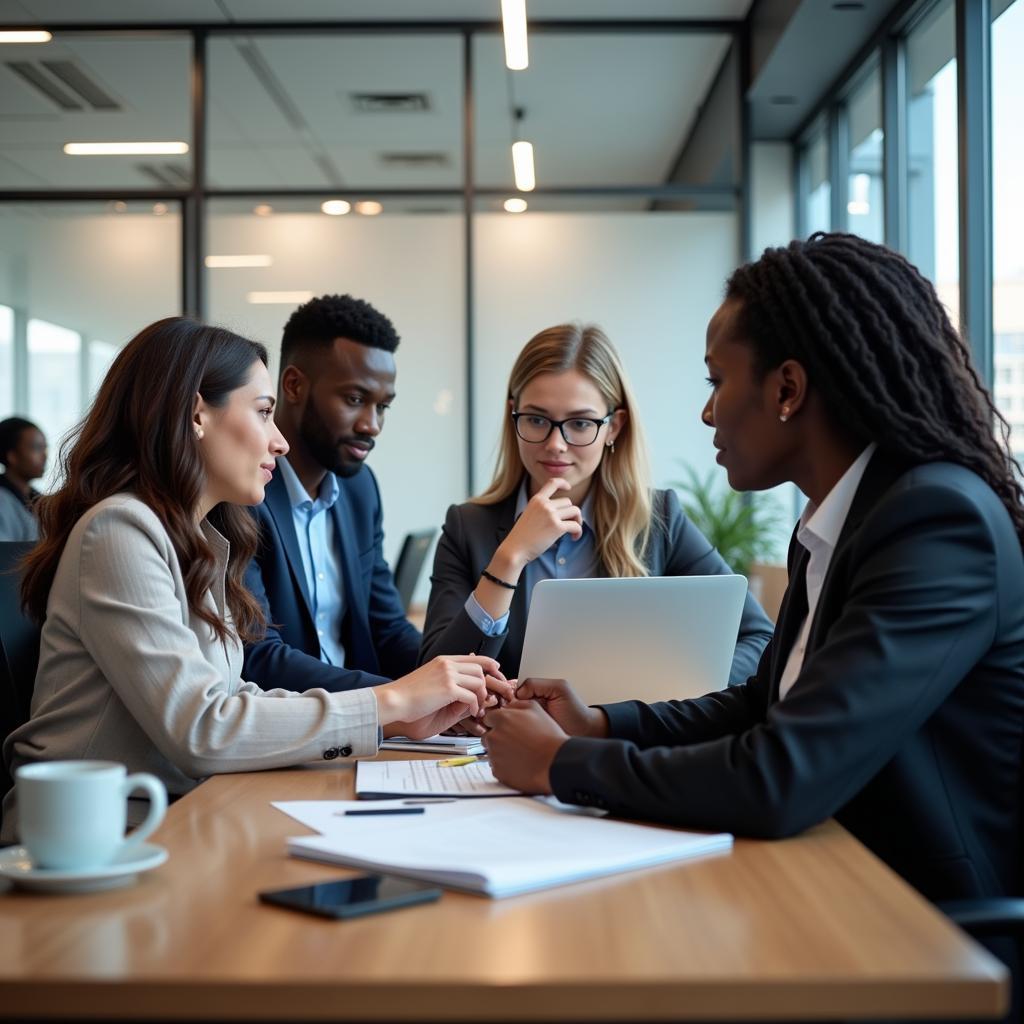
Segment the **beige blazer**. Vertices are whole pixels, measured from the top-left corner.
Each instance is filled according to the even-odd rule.
[[[210,774],[277,768],[308,761],[374,754],[378,743],[377,701],[371,689],[332,693],[318,689],[297,693],[282,689],[264,690],[241,679],[242,651],[239,643],[220,644],[206,623],[190,614],[181,567],[169,536],[155,512],[131,494],[117,494],[98,503],[74,526],[62,555],[48,599],[30,721],[13,732],[4,745],[4,756],[12,772],[25,763],[63,759],[105,759],[125,763],[129,772],[148,771],[162,779],[171,795],[182,795]],[[228,619],[223,583],[230,548],[227,540],[204,521],[204,532],[217,556],[217,582],[205,605]],[[4,802],[3,840],[15,836],[15,791]],[[141,806],[129,818],[142,818]]]

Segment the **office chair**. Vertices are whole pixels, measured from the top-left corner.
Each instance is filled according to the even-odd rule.
[[[14,729],[28,720],[39,650],[40,629],[23,614],[20,603],[20,575],[17,564],[33,546],[33,542],[0,542],[0,745]],[[0,756],[0,800],[13,784],[2,758]]]
[[[21,608],[19,563],[33,546],[34,542],[0,542],[0,640],[5,656],[0,670],[8,673],[8,685],[12,688],[14,704],[20,723],[28,720],[38,658],[40,633],[39,627],[24,615]]]
[[[402,602],[404,610],[408,611],[426,557],[437,531],[433,528],[410,533],[405,536],[393,573],[394,580]]]

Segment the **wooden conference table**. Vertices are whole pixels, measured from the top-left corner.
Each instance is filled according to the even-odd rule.
[[[995,1016],[1004,1011],[1006,976],[1000,964],[962,934],[835,823],[782,842],[737,841],[732,853],[497,901],[449,892],[434,904],[347,922],[328,921],[258,903],[256,892],[340,876],[345,870],[286,857],[284,839],[308,830],[269,806],[270,800],[352,798],[353,771],[334,762],[320,767],[212,778],[172,807],[154,840],[168,848],[171,859],[128,889],[73,897],[0,892],[0,1018],[411,1021],[624,1021],[896,1018],[922,1016]],[[472,835],[454,836],[452,844],[472,842]]]

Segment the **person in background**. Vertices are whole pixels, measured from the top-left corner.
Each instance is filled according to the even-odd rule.
[[[0,541],[35,541],[38,537],[38,527],[34,507],[39,494],[31,485],[31,481],[44,475],[47,459],[47,443],[42,431],[31,421],[17,416],[0,421],[0,462],[4,467],[4,473],[0,475]]]
[[[243,574],[256,545],[257,524],[242,506],[259,504],[287,443],[273,422],[275,400],[264,347],[226,330],[172,317],[145,327],[115,358],[75,442],[64,454],[60,489],[39,501],[41,540],[25,560],[22,593],[26,611],[43,626],[30,720],[8,736],[3,753],[12,773],[31,762],[71,759],[111,760],[159,776],[172,796],[184,794],[205,776],[373,754],[382,735],[428,736],[482,710],[490,698],[485,680],[502,696],[512,696],[491,658],[471,656],[437,659],[401,681],[345,693],[261,688],[242,676],[242,642],[257,639],[265,627],[263,609],[244,586]],[[5,798],[2,840],[16,835],[16,791]],[[129,820],[139,821],[142,808],[133,808]]]
[[[266,501],[252,510],[260,527],[260,541],[246,575],[247,585],[261,603],[269,625],[263,637],[245,646],[245,677],[258,683],[300,690],[316,688],[338,691],[370,686],[412,673],[418,662],[421,634],[408,620],[383,553],[383,520],[380,494],[374,474],[365,463],[384,425],[386,412],[395,398],[397,332],[388,318],[366,302],[348,295],[327,295],[310,301],[293,312],[283,332],[276,410],[277,423],[288,444],[288,455],[279,457],[274,478],[267,486]]]
[[[749,836],[788,837],[833,816],[924,895],[935,901],[1021,895],[1024,704],[1024,517],[1019,469],[1009,452],[1008,431],[931,283],[900,254],[854,235],[820,234],[765,253],[733,274],[707,332],[706,361],[711,393],[702,415],[733,488],[758,491],[792,481],[810,498],[790,543],[788,587],[774,635],[755,676],[743,685],[690,701],[584,707],[567,681],[524,680],[514,705],[487,715],[486,743],[496,778],[528,793],[553,793],[563,801],[603,808],[616,815]],[[1016,948],[992,939],[992,949],[1014,965]]]
[[[542,579],[728,574],[732,570],[684,514],[673,491],[652,489],[645,446],[637,405],[617,352],[599,327],[564,324],[541,331],[525,345],[512,369],[505,403],[498,464],[490,487],[480,496],[449,509],[435,557],[421,659],[445,652],[478,651],[500,660],[506,677],[518,675],[531,589]],[[747,594],[729,681],[738,683],[754,673],[773,626],[754,598]]]

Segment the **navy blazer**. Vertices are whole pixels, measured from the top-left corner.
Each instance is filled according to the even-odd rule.
[[[524,588],[518,588],[512,600],[506,632],[488,638],[470,618],[464,607],[495,551],[515,523],[517,493],[492,506],[469,502],[449,508],[435,557],[420,660],[425,661],[436,655],[474,652],[496,658],[508,679],[518,676],[527,616]],[[730,574],[732,570],[683,512],[674,491],[654,491],[652,529],[645,561],[651,576],[713,575]],[[773,625],[749,591],[745,600],[729,682],[740,682],[755,672],[762,652],[772,635]]]
[[[265,501],[251,510],[260,527],[260,545],[246,572],[245,584],[263,606],[269,625],[265,638],[245,648],[243,677],[265,688],[281,687],[301,692],[315,687],[335,691],[368,687],[408,674],[416,667],[421,636],[407,619],[383,552],[382,510],[378,486],[370,468],[365,466],[351,478],[338,477],[339,496],[331,510],[340,544],[345,610],[342,631],[346,665],[341,669],[319,660],[320,645],[314,623],[288,492],[279,472],[266,487]]]
[[[606,706],[612,739],[571,738],[560,750],[549,773],[553,791],[564,801],[601,806],[621,815],[760,837],[790,836],[832,815],[923,894],[935,900],[998,896],[1021,893],[1021,775],[1024,732],[1024,557],[1010,517],[994,491],[974,473],[957,465],[938,463],[907,467],[876,451],[863,477],[833,555],[809,634],[802,670],[785,699],[778,700],[780,676],[806,615],[806,550],[794,540],[790,549],[790,579],[773,642],[764,652],[757,675],[746,684],[690,701],[645,704],[632,702]]]

